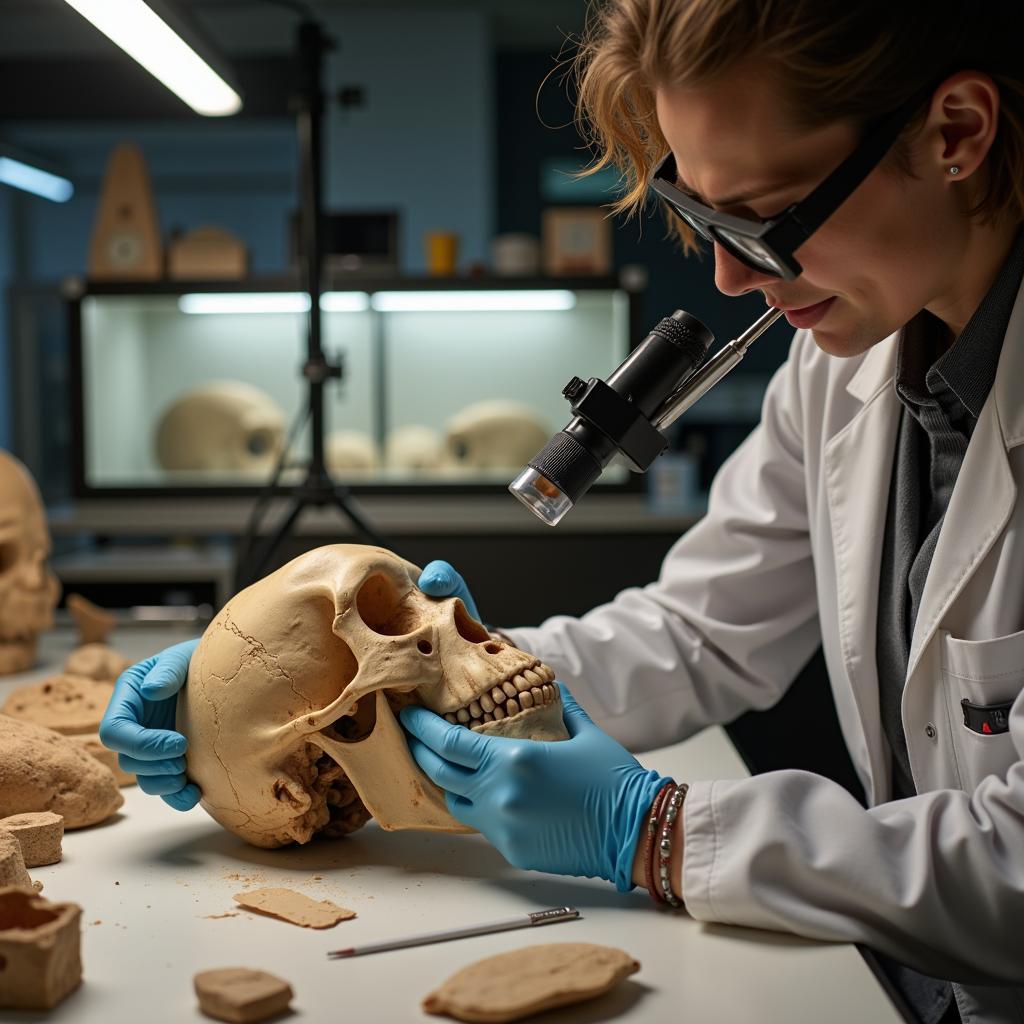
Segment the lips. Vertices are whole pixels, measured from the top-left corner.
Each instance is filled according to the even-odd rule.
[[[774,308],[783,310],[790,325],[799,329],[807,329],[813,327],[821,320],[831,307],[837,297],[833,296],[812,305],[799,307],[788,307],[781,304],[773,303]]]

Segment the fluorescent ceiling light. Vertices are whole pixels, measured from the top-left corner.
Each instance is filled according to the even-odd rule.
[[[242,105],[240,96],[212,67],[143,0],[66,0],[69,4],[200,115],[223,116],[236,113]]]
[[[72,183],[68,179],[14,158],[0,155],[0,182],[56,202],[65,202],[72,197],[74,190]]]
[[[285,293],[188,293],[179,297],[178,305],[180,312],[188,314],[304,314],[310,310],[309,294],[303,292]],[[322,295],[320,305],[324,312],[360,312],[369,308],[369,296],[364,292],[330,292]]]
[[[383,291],[372,294],[371,303],[374,309],[383,312],[480,311],[557,311],[573,309],[576,304],[576,296],[572,291],[556,289],[506,290],[496,291],[478,290],[456,291]]]

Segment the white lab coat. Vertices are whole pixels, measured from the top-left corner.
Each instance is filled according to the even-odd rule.
[[[778,771],[739,781],[687,780],[683,890],[689,914],[704,920],[783,930],[818,939],[865,943],[932,975],[951,979],[965,1022],[1024,1022],[1024,502],[1017,493],[1024,476],[1024,287],[1008,326],[995,382],[974,431],[943,523],[916,621],[901,712],[918,796],[891,802],[890,754],[880,720],[876,630],[881,552],[900,406],[892,384],[898,334],[850,360],[822,354],[809,332],[796,332],[788,361],[774,376],[765,398],[761,423],[717,474],[706,517],[672,547],[657,583],[625,591],[581,618],[553,617],[539,627],[507,630],[514,641],[552,666],[599,725],[634,750],[656,747],[778,700],[820,641],[843,734],[871,805],[866,811],[835,782],[803,771]],[[1009,733],[984,736],[966,730],[960,707],[963,696],[983,705],[1013,700]]]

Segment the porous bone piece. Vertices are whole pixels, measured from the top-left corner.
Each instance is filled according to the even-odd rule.
[[[263,1021],[287,1010],[293,994],[291,987],[286,981],[264,971],[236,967],[207,970],[196,974],[193,981],[201,1012],[215,1019],[241,1024]]]
[[[30,669],[35,661],[38,635],[52,627],[54,608],[60,595],[60,584],[44,565],[52,546],[40,496],[32,478],[23,464],[8,453],[0,449],[0,676]]]
[[[519,1020],[548,1009],[592,999],[604,994],[640,968],[639,963],[626,953],[616,948],[587,943],[555,943],[536,945],[479,960],[456,972],[423,1000],[423,1009],[429,1013],[450,1016],[467,1022],[506,1022]]]
[[[301,893],[285,888],[268,887],[236,893],[233,898],[242,906],[304,927],[319,929],[332,927],[341,921],[356,917],[356,912],[339,906],[328,900],[316,901]]]
[[[232,598],[211,622],[190,661],[188,682],[177,703],[178,729],[188,737],[187,774],[201,789],[203,807],[220,823],[254,845],[268,847],[307,842],[318,832],[334,838],[361,826],[371,814],[383,829],[410,828],[454,832],[471,831],[450,816],[443,792],[422,773],[411,756],[396,714],[405,704],[420,704],[473,731],[550,741],[568,738],[553,672],[532,655],[491,637],[456,598],[430,599],[415,585],[421,570],[386,550],[364,545],[331,545],[307,552]]]
[[[116,617],[111,613],[78,594],[69,594],[66,599],[66,605],[76,625],[81,646],[96,643],[105,644],[109,634],[116,622]]]
[[[212,382],[182,394],[164,411],[157,428],[156,447],[159,464],[166,470],[212,472],[232,472],[248,477],[269,475],[275,465],[284,445],[285,417],[277,403],[259,388],[241,381],[225,380]]]
[[[30,812],[10,816],[0,819],[0,833],[7,829],[19,842],[26,867],[34,867],[58,863],[62,856],[61,842],[64,830],[64,822],[61,816],[52,812]]]
[[[0,886],[13,886],[30,888],[37,892],[43,887],[41,882],[33,882],[28,874],[21,846],[17,838],[11,831],[0,827]]]
[[[123,787],[136,784],[136,776],[132,773],[124,771],[120,768],[117,753],[103,745],[98,733],[76,735],[69,738],[79,745],[91,756],[97,760],[112,772],[119,787]]]
[[[64,673],[109,682],[115,682],[122,672],[133,663],[119,652],[103,643],[90,643],[77,648],[70,653],[64,664]]]
[[[49,729],[0,714],[0,817],[35,811],[51,811],[62,816],[66,830],[95,824],[106,819],[124,803],[113,774],[71,739]]]
[[[0,890],[0,1008],[46,1010],[55,1006],[80,984],[82,973],[80,954],[80,906],[69,902],[55,903],[42,898],[29,889],[3,886]]]
[[[10,717],[44,726],[66,735],[96,733],[107,705],[113,692],[113,684],[79,676],[62,674],[17,688],[11,692],[0,711]]]

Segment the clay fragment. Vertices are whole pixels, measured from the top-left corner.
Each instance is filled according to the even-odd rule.
[[[288,1010],[293,991],[287,982],[267,972],[245,968],[223,968],[199,972],[192,978],[201,1011],[212,1018],[239,1024],[250,1024],[264,1020]]]
[[[0,712],[11,717],[41,725],[66,735],[97,732],[104,712],[113,692],[113,683],[70,674],[60,674],[16,689],[10,693]]]
[[[20,845],[26,867],[35,867],[58,863],[62,857],[61,842],[64,830],[64,822],[61,816],[52,812],[30,812],[10,816],[0,819],[0,835],[5,829],[14,836]]]
[[[423,1000],[422,1007],[428,1013],[439,1015],[446,1014],[458,1020],[498,1024],[518,1020],[551,1008],[588,1000],[604,994],[641,967],[639,963],[621,949],[588,943],[551,943],[531,946],[479,960],[459,970]]]
[[[20,843],[13,833],[6,829],[0,828],[0,886],[14,886],[26,888],[38,891],[43,887],[41,882],[33,882],[28,874]]]
[[[233,898],[242,906],[304,927],[320,929],[332,927],[338,923],[355,917],[357,912],[339,906],[328,900],[316,901],[291,889],[270,887],[236,893]]]
[[[117,753],[104,746],[97,733],[75,735],[69,738],[82,747],[89,755],[97,760],[112,772],[119,787],[123,787],[136,784],[136,777],[133,773],[125,772],[120,768]]]
[[[36,811],[51,811],[62,816],[66,829],[88,826],[105,820],[124,803],[112,773],[69,738],[49,729],[0,714],[0,817]]]
[[[94,643],[105,644],[108,636],[116,622],[116,617],[111,613],[78,594],[69,594],[66,599],[66,604],[78,631],[80,646]]]
[[[77,648],[69,655],[64,664],[64,673],[112,683],[116,681],[119,675],[133,663],[118,651],[102,643],[90,643]]]
[[[0,889],[0,966],[0,1008],[33,1009],[51,1009],[80,984],[82,971],[80,952],[80,906],[71,902],[52,903],[26,888],[4,887]]]

